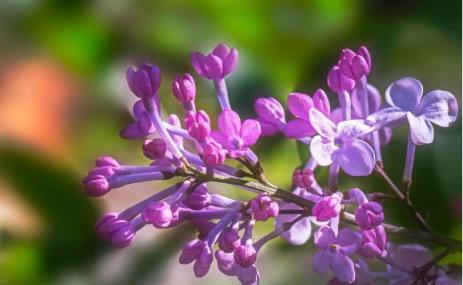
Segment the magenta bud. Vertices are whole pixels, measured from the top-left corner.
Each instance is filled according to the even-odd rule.
[[[278,100],[272,97],[265,98],[260,98],[256,100],[254,106],[255,110],[259,117],[261,119],[265,121],[276,125],[280,123],[285,123],[285,114],[283,106],[278,102]]]
[[[166,153],[166,144],[163,139],[157,138],[156,139],[150,140],[145,140],[142,147],[143,151],[143,154],[148,158],[154,160],[164,157]]]
[[[200,210],[206,207],[210,202],[210,195],[205,185],[201,184],[201,185],[197,186],[187,198],[183,201],[186,206],[194,210]]]
[[[212,140],[211,140],[202,145],[202,152],[203,150],[202,157],[203,161],[209,166],[215,166],[223,164],[225,160],[226,156],[226,150],[222,148],[222,146],[216,142]]]
[[[157,228],[165,228],[170,225],[173,218],[173,212],[169,204],[163,201],[157,201],[148,204],[144,210],[142,214],[143,219],[147,222],[150,223]]]
[[[315,181],[314,173],[309,169],[295,169],[292,179],[295,186],[301,188],[310,188],[313,184]]]
[[[344,75],[341,71],[339,67],[340,66],[335,65],[329,72],[327,79],[327,83],[330,88],[335,92],[351,91],[354,87],[356,82],[352,79]]]
[[[200,253],[204,247],[208,247],[206,243],[197,239],[188,242],[183,246],[181,254],[179,258],[179,263],[182,264],[189,264],[193,262],[197,257]]]
[[[224,230],[219,237],[218,241],[219,247],[221,250],[227,253],[232,253],[240,244],[240,237],[238,232],[236,228],[230,227]]]
[[[118,168],[120,167],[119,163],[113,158],[109,156],[101,156],[95,160],[95,165],[98,167],[103,167],[107,166],[111,167]]]
[[[343,50],[339,64],[340,69],[343,74],[348,77],[354,80],[358,81],[364,76],[368,75],[370,71],[371,67],[371,59],[369,51],[366,47],[359,48],[357,53],[354,53],[352,50],[348,49]]]
[[[97,221],[95,225],[96,230],[99,236],[113,245],[120,248],[128,246],[134,238],[135,233],[129,221],[119,219],[116,213],[107,213]]]
[[[221,79],[228,75],[235,69],[238,59],[238,54],[237,50],[233,49],[229,49],[226,45],[220,44],[214,48],[211,54],[206,55],[196,52],[192,53],[191,57],[191,61],[194,68],[198,74],[208,79]]]
[[[185,119],[184,118],[185,125],[189,134],[198,141],[201,142],[205,140],[209,135],[211,129],[210,124],[210,120],[208,115],[205,111],[201,110],[197,112],[191,111],[187,112]]]
[[[375,202],[368,202],[361,205],[356,209],[355,214],[355,221],[362,229],[367,230],[371,229],[381,224],[384,219],[384,215],[382,207],[379,203]]]
[[[195,83],[193,78],[190,74],[186,73],[182,74],[184,75],[177,75],[171,85],[171,88],[174,95],[176,99],[182,103],[192,102],[195,98],[196,92],[196,88]]]
[[[215,253],[215,257],[217,261],[217,265],[219,270],[224,274],[228,276],[235,276],[239,269],[239,267],[236,263],[234,259],[234,254],[232,253],[227,253],[221,250],[217,250]]]
[[[266,194],[261,194],[256,197],[257,198],[252,199],[250,204],[251,208],[251,212],[254,219],[261,221],[265,221],[269,218],[277,216],[279,212],[279,208],[278,203],[271,198],[271,197]]]
[[[97,167],[89,172],[87,177],[94,177],[99,175],[107,178],[110,177],[115,174],[116,168],[112,166],[103,166],[101,167]]]
[[[368,66],[368,71],[370,71],[372,63],[371,60],[371,56],[369,51],[365,46],[361,46],[357,51],[357,55],[361,56],[366,62]]]
[[[255,248],[252,243],[252,239],[248,239],[245,244],[240,245],[235,249],[234,254],[234,258],[236,263],[241,266],[245,268],[252,266],[255,262],[257,257],[257,252]]]
[[[84,191],[87,196],[95,197],[99,197],[105,195],[108,191],[109,193],[110,187],[109,182],[108,182],[106,177],[102,175],[91,175],[93,176],[88,176],[84,178]]]
[[[202,249],[197,257],[193,267],[194,275],[198,278],[205,276],[208,272],[212,263],[213,259],[213,256],[212,249],[207,245],[202,248]]]
[[[127,71],[126,75],[128,84],[131,91],[138,97],[143,98],[155,96],[160,86],[161,82],[161,75],[160,70],[157,66],[145,63],[136,70],[130,67]]]
[[[142,136],[145,136],[155,131],[150,117],[149,116],[146,112],[144,112],[138,116],[136,124],[139,132]]]
[[[358,254],[364,257],[371,258],[379,257],[383,257],[387,255],[386,249],[386,245],[387,241],[386,232],[382,226],[378,226],[370,230],[363,230],[361,233],[362,237],[362,241],[360,246],[358,250]]]
[[[335,193],[330,196],[323,197],[320,201],[318,201],[312,209],[312,214],[316,217],[317,221],[321,222],[330,220],[330,219],[338,216],[341,210],[341,200],[342,198],[339,193]]]

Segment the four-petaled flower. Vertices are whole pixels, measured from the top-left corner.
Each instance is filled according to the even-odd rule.
[[[423,96],[423,87],[420,81],[414,78],[408,77],[396,81],[389,86],[386,91],[386,100],[388,104],[392,106],[369,116],[368,119],[371,123],[380,125],[389,124],[400,120],[406,117],[409,123],[412,142],[416,145],[428,144],[432,142],[434,138],[434,130],[431,122],[442,127],[447,127],[456,120],[458,112],[458,104],[455,98],[451,93],[441,90],[434,90]]]
[[[374,168],[375,158],[373,150],[369,144],[358,138],[367,134],[373,130],[373,127],[367,125],[361,120],[354,120],[342,121],[336,125],[322,113],[313,107],[308,114],[312,125],[319,135],[313,137],[310,146],[310,152],[317,163],[323,166],[327,166],[337,162],[343,170],[348,174],[352,176],[365,176],[370,174]]]
[[[259,124],[256,120],[250,119],[246,120],[242,123],[238,114],[232,110],[226,109],[219,115],[218,122],[219,131],[215,131],[211,132],[211,136],[227,150],[230,157],[235,158],[242,156],[245,154],[249,147],[256,143],[261,133],[261,128]]]
[[[347,228],[341,229],[337,236],[331,228],[323,225],[314,235],[314,243],[322,249],[314,255],[312,264],[315,272],[324,273],[330,270],[333,272],[336,278],[341,281],[350,283],[355,280],[355,269],[353,261],[348,257],[357,250],[361,240],[360,235],[352,230]]]

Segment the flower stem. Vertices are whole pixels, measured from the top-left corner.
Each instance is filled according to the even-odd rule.
[[[226,84],[224,79],[220,79],[215,79],[213,80],[215,89],[216,91],[216,95],[217,97],[222,110],[229,109],[231,109]]]

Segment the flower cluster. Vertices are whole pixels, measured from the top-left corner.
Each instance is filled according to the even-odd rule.
[[[446,91],[432,91],[422,98],[423,88],[420,82],[413,78],[403,78],[391,84],[385,92],[387,105],[381,106],[381,93],[366,81],[373,66],[368,48],[362,47],[355,52],[349,49],[342,50],[338,63],[328,72],[327,83],[339,100],[339,108],[332,107],[326,92],[320,88],[310,96],[303,93],[291,93],[287,98],[287,107],[291,117],[275,97],[260,98],[255,101],[256,118],[241,119],[239,114],[230,105],[225,79],[235,70],[238,60],[238,51],[221,43],[208,54],[194,52],[191,57],[192,66],[199,76],[213,83],[221,110],[216,123],[212,122],[207,112],[196,107],[195,100],[197,92],[193,76],[187,73],[175,76],[171,84],[172,95],[180,102],[184,110],[183,119],[175,114],[166,115],[161,108],[161,97],[158,93],[161,82],[161,71],[156,65],[146,64],[127,70],[127,81],[131,91],[138,99],[133,108],[134,121],[120,132],[121,137],[127,139],[143,139],[142,152],[151,163],[143,166],[123,165],[113,158],[105,156],[97,159],[94,167],[83,180],[85,195],[99,198],[114,189],[128,184],[179,177],[183,180],[160,191],[119,213],[106,213],[96,224],[96,231],[101,237],[117,247],[126,247],[132,243],[139,229],[151,225],[157,229],[171,228],[183,223],[190,223],[198,232],[197,236],[183,246],[179,259],[180,264],[193,264],[193,272],[198,278],[206,275],[215,259],[219,271],[229,276],[234,276],[243,284],[259,284],[260,275],[256,262],[263,246],[279,236],[293,245],[305,244],[313,235],[313,242],[319,250],[312,258],[313,270],[320,273],[331,272],[335,276],[328,284],[373,284],[374,272],[369,270],[365,260],[376,259],[387,263],[387,276],[394,285],[401,280],[416,280],[409,264],[386,262],[401,255],[404,248],[388,246],[382,206],[374,193],[367,193],[357,188],[342,190],[338,183],[340,170],[351,176],[369,176],[375,169],[382,170],[381,148],[390,142],[392,130],[408,122],[410,131],[404,175],[404,181],[411,183],[415,145],[432,143],[434,135],[432,123],[445,128],[457,119],[458,106],[455,97]],[[264,174],[257,155],[251,149],[261,137],[281,135],[306,145],[311,155],[302,168],[288,172],[288,179],[292,179],[293,191],[285,191],[271,184]],[[249,201],[237,200],[211,192],[213,182],[230,184],[259,194]],[[273,220],[275,228],[264,236],[256,237],[253,230],[256,223]],[[320,167],[329,167],[328,182],[317,180],[315,173]],[[411,207],[408,198],[399,191],[397,198]],[[448,278],[442,270],[435,279]],[[231,159],[238,163],[230,164]]]

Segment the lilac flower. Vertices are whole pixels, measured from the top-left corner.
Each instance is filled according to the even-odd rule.
[[[183,201],[184,204],[190,208],[196,210],[200,210],[206,207],[210,202],[211,198],[209,193],[205,184],[202,184],[193,189],[192,193]]]
[[[272,199],[272,198],[265,194],[260,194],[255,198],[251,200],[250,204],[252,216],[257,220],[260,221],[265,221],[269,218],[278,216],[279,208],[278,203]]]
[[[238,54],[237,50],[233,48],[231,49],[224,44],[220,44],[215,47],[211,53],[207,55],[197,52],[193,52],[191,56],[191,61],[194,68],[198,74],[208,79],[222,79],[229,74],[235,69],[238,59]]]
[[[262,132],[262,136],[270,136],[274,135],[284,128],[285,124],[286,124],[284,108],[282,106],[278,101],[278,100],[272,97],[265,98],[260,98],[255,101],[254,107],[257,114],[259,118],[257,120],[261,126]]]
[[[386,244],[387,240],[385,231],[382,225],[376,227],[369,230],[363,230],[361,233],[362,237],[362,241],[360,247],[359,245],[358,253],[362,256],[369,258],[380,257],[384,257],[387,253],[386,248]]]
[[[157,66],[145,63],[138,68],[138,70],[134,70],[132,67],[128,68],[126,73],[127,81],[131,91],[138,97],[142,98],[151,97],[155,96],[160,86],[161,82],[161,74],[159,69]]]
[[[414,78],[408,77],[396,81],[389,86],[386,91],[386,102],[392,106],[369,116],[368,119],[372,124],[384,124],[391,123],[406,118],[410,126],[411,139],[415,145],[428,144],[432,142],[434,137],[434,130],[431,122],[442,127],[447,127],[456,120],[458,112],[458,104],[454,96],[447,91],[437,90],[432,91],[422,97],[423,89],[421,82]]]
[[[205,276],[209,270],[211,264],[213,260],[212,250],[206,242],[198,240],[192,240],[184,245],[182,252],[179,258],[179,262],[182,264],[188,264],[194,262],[194,268],[193,268],[195,276],[199,278]]]
[[[339,191],[329,196],[324,197],[319,201],[315,205],[312,209],[312,214],[316,219],[317,221],[322,222],[327,221],[338,216],[341,210],[341,205],[342,195]]]
[[[138,100],[133,106],[133,117],[135,118],[136,122],[128,125],[119,133],[122,138],[127,139],[134,139],[146,137],[146,136],[155,132],[156,130],[153,125],[150,118],[143,105],[142,100]]]
[[[237,113],[231,110],[223,110],[218,119],[218,123],[219,131],[211,132],[211,136],[227,150],[230,157],[235,158],[242,156],[245,154],[249,147],[256,143],[261,133],[261,128],[259,124],[256,120],[249,119],[241,123],[241,119]]]
[[[314,255],[312,264],[315,272],[324,273],[330,270],[333,272],[336,278],[341,281],[350,283],[355,280],[355,270],[353,261],[348,257],[357,250],[361,239],[359,234],[349,229],[345,228],[339,231],[337,237],[331,227],[323,226],[315,233],[314,240],[316,245],[322,249]]]
[[[301,138],[311,136],[315,134],[315,131],[309,119],[309,113],[310,109],[315,108],[322,112],[327,116],[331,115],[330,114],[330,105],[326,93],[321,89],[319,89],[314,93],[313,98],[305,94],[301,93],[291,93],[288,97],[288,107],[290,111],[296,118],[290,121],[285,125],[284,130],[285,135],[291,138]]]
[[[209,135],[211,129],[210,126],[210,120],[208,115],[204,110],[200,110],[197,112],[193,111],[189,111],[186,115],[184,122],[189,134],[198,141],[201,142],[205,140]]]
[[[368,202],[363,204],[359,205],[355,212],[355,220],[358,225],[364,230],[369,230],[381,224],[384,219],[384,215],[382,207],[379,203],[375,202]]]
[[[305,188],[307,189],[311,187],[315,181],[314,173],[309,169],[295,169],[294,173],[293,171],[292,181],[295,186],[301,188]]]
[[[165,143],[164,140],[160,139],[161,138],[158,138],[150,140],[145,140],[142,147],[143,153],[147,158],[154,160],[164,157],[166,153],[167,148]]]
[[[227,253],[223,251],[219,250],[220,251],[216,251],[215,255],[217,262],[218,267],[221,272],[228,276],[235,276],[238,278],[242,285],[258,285],[259,283],[260,275],[255,265],[245,268],[242,267],[235,262],[233,253]]]
[[[177,75],[171,85],[171,88],[174,95],[176,99],[182,103],[187,103],[193,101],[194,101],[196,94],[196,88],[195,83],[193,78],[190,74],[186,73],[182,74],[184,75]]]
[[[374,153],[370,145],[358,138],[374,130],[373,128],[364,124],[362,120],[356,120],[342,121],[336,126],[324,115],[313,107],[310,112],[310,120],[314,128],[319,135],[315,136],[311,141],[310,150],[313,157],[319,165],[324,166],[330,165],[335,162],[340,165],[343,170],[348,174],[354,176],[365,176],[370,174],[374,168],[375,160]]]
[[[219,237],[218,243],[221,250],[226,253],[233,253],[240,245],[240,237],[238,231],[238,227],[236,226],[232,226],[234,227],[229,227],[224,230]]]

